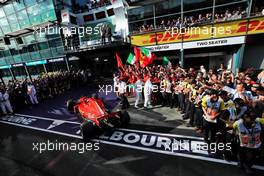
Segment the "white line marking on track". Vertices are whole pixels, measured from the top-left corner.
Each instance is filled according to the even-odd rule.
[[[16,113],[15,115],[20,116],[29,117],[43,120],[47,120],[51,121],[58,120],[62,121],[66,123],[76,124],[80,125],[80,123],[78,122],[63,120],[51,118],[42,117],[38,116],[34,116],[25,114],[20,114]]]
[[[17,124],[9,122],[4,121],[0,121],[0,123],[8,124],[16,126],[23,127],[36,130],[41,131],[42,131],[50,133],[58,134],[64,136],[71,137],[75,138],[82,139],[82,137],[77,135],[68,134],[66,133],[54,131],[40,128],[28,126],[20,124]]]
[[[117,128],[117,130],[119,129],[125,131],[134,132],[138,132],[150,134],[159,135],[174,137],[181,137],[185,138],[194,139],[202,140],[204,139],[200,137],[190,136],[180,135],[174,134],[162,133],[147,131],[137,130],[131,129]]]
[[[92,141],[94,141],[99,142],[105,144],[113,145],[121,147],[123,147],[127,148],[140,150],[145,151],[162,154],[170,155],[174,156],[178,156],[187,158],[196,159],[200,160],[213,162],[223,164],[233,165],[237,165],[237,162],[232,161],[230,162],[226,161],[222,159],[219,159],[206,157],[194,155],[179,153],[175,153],[167,151],[159,150],[152,149],[135,146],[133,146],[125,144],[115,143],[107,141],[102,140],[98,140],[96,139]],[[254,164],[253,168],[264,171],[264,167],[263,166],[255,165]]]
[[[175,134],[161,133],[148,131],[136,130],[132,129],[116,128],[124,131],[135,132],[139,132],[144,133],[157,135],[161,135],[173,137],[182,137],[192,139],[204,140],[202,139],[204,138],[192,136],[179,135]],[[38,116],[27,115],[25,114],[14,114],[17,115],[28,117],[30,117],[38,119],[53,121],[56,120],[60,120],[58,119],[47,118]],[[77,122],[61,120],[60,121],[66,122],[64,123],[69,123],[81,125],[79,124],[81,123]]]
[[[111,145],[128,148],[151,152],[156,153],[165,154],[174,156],[178,156],[188,158],[201,160],[213,162],[223,164],[233,165],[237,165],[237,162],[230,162],[220,159],[206,157],[193,155],[181,153],[175,153],[167,151],[158,150],[141,147],[124,144],[116,143],[99,139],[94,139],[90,140],[93,142],[97,142],[105,144]],[[82,137],[81,136],[64,133],[55,131],[28,126],[19,124],[12,123],[4,121],[1,121],[1,123],[3,123],[21,127],[23,127],[36,130],[38,131],[42,131],[50,133],[52,133],[64,136],[80,139],[82,139]],[[163,133],[159,133],[143,131],[136,130],[124,129],[120,128],[120,130],[136,132],[140,132],[154,134],[164,135]],[[264,172],[264,166],[256,165],[254,165],[253,167],[254,169],[263,170]],[[169,134],[164,134],[166,135],[175,136],[186,137],[186,136]],[[39,119],[43,119],[52,120],[48,118],[43,118],[38,117]],[[36,118],[35,116],[31,116],[33,119],[33,117]],[[196,137],[193,139],[197,139]],[[192,137],[190,136],[188,136],[188,137]]]

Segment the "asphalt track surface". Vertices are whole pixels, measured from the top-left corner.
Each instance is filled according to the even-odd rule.
[[[112,143],[103,142],[99,144],[99,150],[95,151],[86,151],[82,154],[77,151],[44,151],[41,153],[38,151],[33,151],[33,143],[43,142],[47,144],[47,141],[68,143],[69,144],[73,142],[77,144],[82,142],[80,135],[69,136],[36,129],[25,128],[17,125],[0,123],[0,134],[2,141],[0,147],[0,176],[27,176],[72,175],[80,176],[85,175],[151,175],[208,176],[226,176],[227,174],[233,176],[242,176],[246,175],[243,171],[237,168],[233,163],[219,162],[211,161],[211,159],[201,157],[193,158],[183,154],[183,156],[168,154],[158,151],[126,146],[118,142]],[[54,120],[69,121],[78,124],[75,116],[66,110],[65,102],[70,98],[78,98],[82,95],[89,95],[97,90],[97,85],[91,85],[86,87],[76,89],[58,96],[53,99],[47,100],[38,106],[30,107],[20,112],[24,117],[32,117],[49,119]],[[165,133],[170,133],[170,128],[160,127],[154,123],[152,127],[134,123],[128,127],[133,133],[148,132],[157,136],[161,136]],[[105,101],[112,102],[108,105],[111,110],[117,103],[113,94],[107,96],[101,95]],[[264,176],[264,169],[261,165],[259,169],[255,169],[255,176]],[[190,136],[191,132],[183,131],[174,131],[172,135],[177,134]],[[132,112],[137,112],[132,109]]]

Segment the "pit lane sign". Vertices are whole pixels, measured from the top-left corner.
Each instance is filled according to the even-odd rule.
[[[208,156],[208,150],[210,149],[211,153],[216,153],[216,147],[220,147],[215,144],[209,145],[203,142],[202,138],[196,138],[185,136],[171,135],[159,133],[160,134],[150,133],[143,131],[138,131],[136,132],[128,130],[122,129],[116,129],[112,134],[105,136],[99,136],[99,139],[110,142],[124,145],[131,145],[135,147],[139,147],[148,150],[152,150],[161,151],[165,153],[178,153],[195,155],[200,156]],[[229,145],[223,146],[225,145],[219,146],[223,149],[231,150],[231,145],[227,144]]]
[[[207,156],[209,147],[213,151],[216,146],[208,146],[203,142],[202,138],[188,137],[185,136],[183,137],[175,135],[168,135],[160,133],[159,134],[142,131],[132,131],[124,129],[118,129],[113,131],[107,135],[103,135],[99,136],[97,140],[99,140],[102,142],[109,142],[118,145],[125,145],[135,147],[139,147],[147,150],[151,150],[162,151],[166,153],[171,152],[200,155],[203,156]],[[1,117],[0,122],[33,129],[38,129],[42,131],[64,134],[68,134],[70,136],[78,136],[78,138],[81,138],[80,131],[80,122],[67,121],[56,119],[23,115],[18,114],[8,117]]]
[[[221,46],[232,45],[241,44],[245,43],[245,36],[241,36],[237,37],[233,37],[217,39],[206,40],[198,41],[187,42],[181,43],[166,44],[160,45],[156,45],[144,47],[152,51],[159,51],[176,50],[187,49],[198,48],[213,47],[217,46]]]
[[[199,48],[210,47],[221,46],[230,45],[241,44],[245,43],[245,37],[243,36],[239,36],[241,37],[234,37],[218,39],[207,40],[191,42],[187,42],[183,43],[183,49]]]
[[[180,50],[182,45],[180,44],[182,43],[174,43],[172,44],[157,45],[144,47],[147,48],[152,51],[161,51],[176,50]]]

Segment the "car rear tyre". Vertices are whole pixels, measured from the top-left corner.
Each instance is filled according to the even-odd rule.
[[[67,101],[67,109],[70,111],[74,111],[74,107],[76,103],[74,100],[71,99]]]
[[[77,114],[77,118],[82,124],[84,122],[84,118],[82,116],[78,111]]]
[[[83,122],[81,125],[81,132],[84,142],[88,142],[89,141],[95,136],[96,130],[94,124],[92,122],[86,121],[88,122]]]
[[[130,117],[127,111],[123,110],[120,112],[120,119],[122,128],[123,127],[127,127],[128,126],[130,121]]]

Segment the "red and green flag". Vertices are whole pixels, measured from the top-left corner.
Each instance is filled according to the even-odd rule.
[[[171,63],[167,57],[165,56],[164,55],[162,65],[166,67],[171,67]]]
[[[153,62],[156,56],[149,50],[145,48],[141,47],[142,48],[134,47],[134,51],[136,62],[139,62],[140,66],[144,68]]]
[[[131,64],[129,65],[134,65],[136,62],[136,58],[134,54],[132,53],[130,53],[127,59],[126,63]]]

